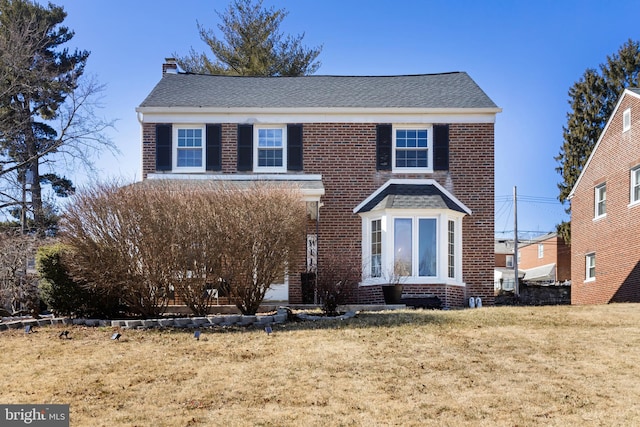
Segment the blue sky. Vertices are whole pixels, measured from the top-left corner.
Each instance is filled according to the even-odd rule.
[[[557,199],[557,184],[560,180],[555,159],[562,145],[562,132],[569,106],[568,90],[587,68],[596,68],[629,39],[640,40],[640,30],[635,13],[640,2],[611,0],[607,1],[548,0],[538,1],[411,0],[383,1],[321,0],[265,0],[264,5],[287,9],[289,14],[280,28],[287,34],[305,33],[306,46],[324,46],[320,58],[322,65],[317,74],[332,75],[368,75],[413,74],[466,71],[504,112],[498,114],[495,127],[496,195],[496,233],[513,231],[512,187],[518,186],[518,229],[541,233],[554,230],[556,224],[567,217]],[[209,28],[216,28],[219,19],[215,12],[225,10],[229,2],[225,0],[193,0],[175,1],[153,0],[52,0],[67,11],[66,25],[77,33],[68,47],[91,50],[87,71],[105,85],[102,115],[117,121],[112,137],[123,154],[117,158],[104,151],[96,162],[95,179],[104,180],[116,177],[128,181],[140,180],[140,130],[135,110],[161,77],[161,63],[173,53],[186,54],[190,49],[207,50],[197,34],[196,21]],[[67,175],[80,183],[87,178],[79,171]]]

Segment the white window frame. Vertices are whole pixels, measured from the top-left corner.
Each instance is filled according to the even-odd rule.
[[[362,214],[362,248],[363,278],[362,285],[386,284],[395,281],[405,284],[447,284],[465,286],[462,277],[462,221],[464,214],[456,211],[440,209],[384,209]],[[396,219],[412,219],[412,275],[399,277],[394,275],[394,224]],[[435,219],[436,239],[436,276],[419,276],[419,219]],[[381,277],[371,277],[371,242],[372,222],[380,219],[382,234],[382,251],[381,258],[382,272]],[[448,235],[449,231],[449,220],[454,222],[454,277],[449,277]]]
[[[514,255],[506,255],[505,260],[505,266],[508,268],[513,268],[514,266]]]
[[[410,173],[414,172],[429,173],[433,171],[433,125],[412,124],[399,124],[393,125],[392,132],[392,172],[397,173]],[[427,146],[425,150],[427,151],[427,167],[396,167],[396,154],[397,150],[396,143],[396,138],[398,130],[426,130],[427,134]]]
[[[623,113],[623,132],[628,132],[631,128],[631,108],[627,108]]]
[[[172,145],[172,171],[182,173],[203,172],[206,170],[206,128],[204,124],[181,124],[173,126]],[[179,130],[201,130],[202,138],[200,150],[202,154],[202,163],[200,167],[192,167],[178,166],[178,149],[184,149],[184,147],[178,147],[178,138]]]
[[[637,165],[630,170],[630,205],[640,204],[640,165]],[[636,197],[635,192],[636,187],[638,190],[638,197]]]
[[[594,219],[602,218],[606,216],[606,183],[602,183],[594,187]],[[604,206],[601,213],[600,205]]]
[[[544,257],[544,244],[540,243],[538,245],[538,258],[540,259]]]
[[[253,171],[259,173],[278,173],[287,171],[287,125],[265,125],[261,124],[253,126]],[[258,154],[260,149],[259,144],[259,131],[265,129],[282,129],[282,165],[277,167],[265,166],[259,166],[258,161],[259,163]]]
[[[596,281],[596,260],[595,256],[596,256],[595,252],[585,254],[585,282]]]

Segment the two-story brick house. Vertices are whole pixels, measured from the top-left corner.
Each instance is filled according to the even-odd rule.
[[[624,91],[569,196],[571,202],[572,304],[585,304],[619,302],[640,302],[640,242],[637,237],[640,233],[640,89],[635,88]]]
[[[299,184],[309,212],[308,242],[299,266],[289,267],[287,290],[289,303],[302,302],[300,274],[318,265],[320,275],[323,264],[338,255],[362,261],[363,270],[356,303],[384,303],[382,288],[401,264],[404,293],[438,296],[446,307],[461,307],[469,296],[479,296],[489,305],[493,298],[494,160],[494,126],[496,114],[501,111],[465,72],[424,75],[376,76],[237,77],[177,73],[174,63],[165,63],[161,80],[137,109],[142,128],[143,179],[195,179],[284,182]]]
[[[527,282],[552,283],[566,282],[571,280],[571,264],[570,247],[556,232],[545,234],[523,242],[519,242],[518,268],[524,273],[523,280]]]

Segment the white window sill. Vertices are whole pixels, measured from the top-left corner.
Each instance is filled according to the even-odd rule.
[[[640,200],[636,201],[635,201],[627,205],[629,207],[627,208],[632,208],[636,206],[640,206]]]
[[[593,218],[594,223],[595,222],[603,219],[606,218],[606,214],[602,215],[601,215]]]
[[[588,278],[584,280],[584,284],[585,283],[595,282],[596,278],[595,280],[595,276],[594,278]]]
[[[431,168],[392,168],[392,173],[402,174],[403,173],[418,173],[422,174],[433,173],[433,169]]]
[[[287,171],[286,167],[280,167],[278,168],[254,168],[253,172],[256,173],[286,173]]]

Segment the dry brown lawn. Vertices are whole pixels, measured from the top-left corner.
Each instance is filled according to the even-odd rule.
[[[112,328],[72,327],[69,340],[58,339],[60,327],[46,327],[28,335],[19,329],[0,333],[0,403],[70,403],[71,426],[381,426],[388,425],[487,426],[613,426],[640,425],[640,304],[617,304],[600,306],[510,307],[455,311],[411,311],[363,313],[351,320],[278,324],[271,335],[256,329],[205,329],[199,342],[194,339],[192,331],[122,331],[121,341],[111,341]]]

